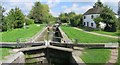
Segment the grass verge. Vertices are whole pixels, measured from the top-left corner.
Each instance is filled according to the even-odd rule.
[[[9,48],[0,48],[0,60],[3,60],[5,56],[9,55],[11,53],[8,51],[12,49]]]
[[[106,49],[86,49],[82,52],[84,53],[80,56],[84,62],[88,65],[103,65],[108,61],[110,57],[110,52],[111,54],[110,50]]]
[[[98,34],[103,34],[107,35],[116,36],[120,35],[120,30],[116,32],[111,32],[99,31],[92,31],[90,32],[100,33]]]
[[[102,36],[99,36],[87,33],[83,32],[84,31],[77,30],[71,27],[63,26],[61,27],[63,31],[67,34],[70,39],[72,40],[75,39],[73,40],[77,39],[79,43],[113,43],[118,42],[118,39],[111,38]]]
[[[27,41],[25,40],[33,36],[43,28],[43,25],[40,25],[40,26],[37,24],[36,24],[29,25],[29,28],[27,28],[23,29],[25,28],[15,29],[11,31],[4,32],[0,32],[0,38],[3,38],[1,39],[0,40],[0,42],[16,42],[16,39],[21,39],[21,41]]]

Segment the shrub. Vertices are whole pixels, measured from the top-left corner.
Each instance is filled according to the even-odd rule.
[[[34,23],[34,20],[26,18],[25,21],[26,25],[29,25]]]

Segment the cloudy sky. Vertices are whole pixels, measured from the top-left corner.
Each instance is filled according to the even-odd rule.
[[[0,4],[5,8],[6,12],[3,14],[5,14],[12,8],[19,7],[25,15],[27,15],[31,9],[34,4],[34,2],[39,1],[43,4],[48,4],[49,8],[50,8],[50,12],[52,15],[57,17],[57,15],[58,17],[60,13],[66,12],[67,13],[73,11],[77,13],[77,14],[81,14],[85,13],[88,9],[92,8],[94,4],[97,0],[3,0],[5,1],[1,0],[0,0]],[[117,13],[118,7],[118,3],[120,0],[101,0],[101,3],[102,1],[104,5],[109,5],[113,10],[113,11]]]

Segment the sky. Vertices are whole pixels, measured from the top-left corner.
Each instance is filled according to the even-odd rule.
[[[58,17],[60,13],[65,13],[74,12],[78,14],[84,14],[88,9],[92,8],[95,2],[97,2],[97,0],[0,0],[0,5],[2,5],[6,11],[4,14],[5,16],[10,10],[11,9],[17,7],[19,7],[25,15],[28,15],[29,12],[36,1],[38,1],[42,3],[43,4],[47,4],[49,6],[50,10],[50,12],[53,16]],[[105,5],[109,5],[108,6],[112,8],[110,9],[114,9],[113,10],[116,14],[118,10],[118,3],[120,0],[99,0]]]

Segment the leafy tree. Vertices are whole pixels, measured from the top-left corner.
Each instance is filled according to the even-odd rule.
[[[21,10],[18,8],[14,8],[16,9],[11,9],[9,13],[8,13],[6,18],[7,24],[9,27],[8,28],[12,29],[16,28],[20,28],[24,26],[23,25],[25,17]]]
[[[117,23],[116,22],[118,30],[120,30],[120,18],[119,16]]]
[[[41,23],[48,22],[51,15],[49,13],[49,9],[48,5],[44,4],[42,4],[39,2],[35,2],[34,7],[33,5],[32,9],[29,14],[28,17],[35,20],[35,23]]]
[[[98,29],[100,24],[99,24],[102,20],[102,18],[101,17],[96,17],[98,18],[94,18],[95,24],[96,22],[96,26]]]
[[[5,23],[4,19],[5,18],[3,14],[5,12],[4,8],[0,5],[0,31],[6,31],[7,30],[6,21]]]
[[[26,25],[34,24],[34,20],[30,19],[27,17],[25,17],[25,21]]]
[[[115,32],[116,31],[116,27],[117,17],[116,19],[115,14],[110,7],[106,6],[104,6],[101,14],[100,15],[101,19],[102,17],[102,22],[106,23],[106,26],[104,30],[107,31],[111,32]]]
[[[101,11],[100,17],[95,18],[94,20],[97,25],[98,28],[99,26],[99,22],[103,22],[106,23],[106,28],[105,26],[104,30],[110,32],[115,32],[116,30],[116,25],[117,19],[114,12],[113,12],[111,8],[107,6],[103,6],[102,9],[102,13]]]
[[[60,21],[63,23],[68,23],[72,26],[78,26],[82,25],[82,15],[81,14],[77,15],[75,12],[71,12],[69,13],[61,13],[59,17]]]
[[[69,20],[68,15],[67,13],[61,13],[59,17],[60,21],[63,23],[68,23]]]

